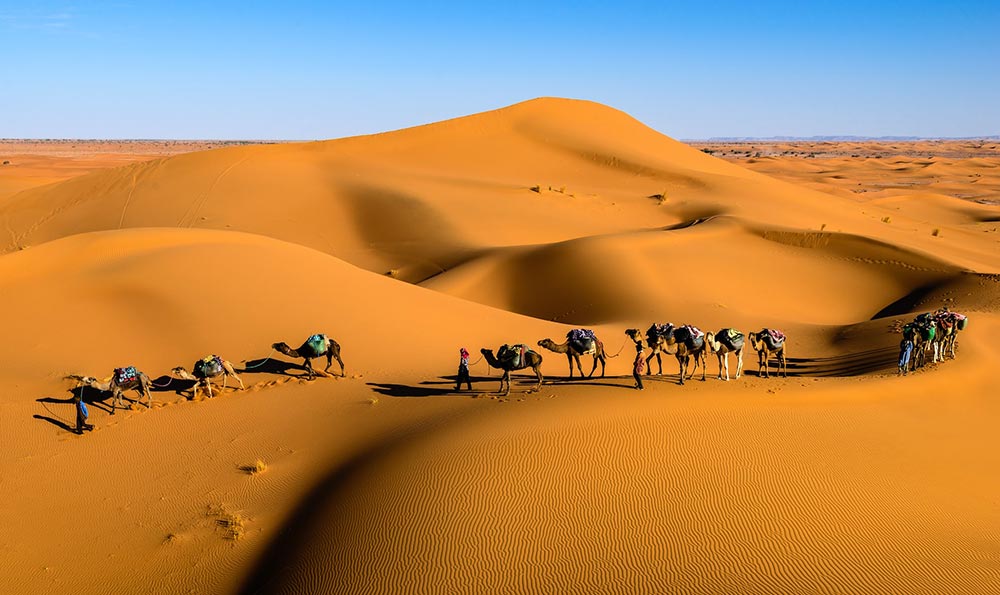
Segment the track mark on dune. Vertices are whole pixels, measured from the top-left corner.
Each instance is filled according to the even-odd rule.
[[[133,172],[131,180],[131,186],[124,202],[118,226],[118,229],[122,229],[123,224],[127,211],[130,202],[134,193],[136,187],[137,175]]]
[[[203,208],[212,192],[219,183],[230,171],[250,158],[248,155],[231,164],[222,171],[213,181],[205,192],[197,199],[192,204],[182,217],[178,223],[177,227],[185,226],[184,221],[190,216],[190,220],[185,227],[192,227],[201,209]]]

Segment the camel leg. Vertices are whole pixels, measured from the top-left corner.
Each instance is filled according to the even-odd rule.
[[[686,371],[686,356],[677,355],[676,357],[678,361],[679,367],[679,384],[683,385]]]
[[[779,353],[779,362],[781,366],[782,372],[782,376],[787,379],[787,369],[785,353],[784,347]]]
[[[577,368],[579,372],[580,378],[584,378],[584,374],[582,370],[582,364],[579,355],[575,354],[572,355],[574,361],[575,361]]]
[[[212,389],[211,379],[207,378],[204,381],[204,387],[207,394],[210,399],[214,397]]]
[[[726,352],[718,355],[720,367],[719,378],[722,379],[723,377],[723,367],[725,374],[724,380],[729,382],[729,373],[728,356],[728,352]]]
[[[116,387],[112,387],[112,408],[111,415],[115,415],[117,406],[121,398],[121,392]]]
[[[245,390],[244,384],[243,384],[241,379],[236,373],[234,368],[230,362],[226,361],[223,365],[226,375],[234,377],[239,384],[241,390]]]
[[[311,358],[305,358],[304,366],[306,370],[309,380],[313,380],[315,377],[315,373],[312,367],[311,362]]]
[[[506,390],[503,395],[508,397],[511,389],[510,382],[510,377],[511,375],[510,370],[505,369],[503,377],[501,384],[501,389],[503,386],[503,382],[506,381]]]
[[[540,390],[541,387],[543,383],[543,376],[540,370],[540,366],[536,366],[533,368],[535,372],[538,379],[538,383],[536,389],[536,390]]]
[[[646,375],[651,375],[651,360],[656,356],[659,366],[659,374],[662,375],[662,363],[658,349],[654,348],[646,360]]]
[[[742,346],[736,353],[737,368],[735,378],[739,379],[741,375],[743,367],[743,351]]]
[[[703,373],[702,382],[706,381],[707,367],[707,356],[704,348],[697,357],[696,359],[700,359],[702,367]]]
[[[593,376],[593,374],[596,370],[596,369],[598,362],[598,356],[594,354],[594,358],[593,365],[591,372],[587,375],[588,378]],[[604,375],[602,370],[602,377]]]

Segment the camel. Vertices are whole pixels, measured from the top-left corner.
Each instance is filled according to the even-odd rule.
[[[674,354],[676,350],[676,342],[673,336],[675,328],[672,324],[658,325],[664,331],[658,331],[657,325],[653,325],[646,331],[646,343],[652,350],[646,361],[646,375],[651,375],[651,360],[655,356],[657,360],[659,370],[658,375],[663,375],[661,353]],[[642,341],[639,329],[628,329],[624,333],[638,344]]]
[[[577,348],[583,346],[578,343],[574,345],[570,338],[570,334],[568,333],[566,342],[558,344],[548,338],[538,341],[538,345],[556,353],[561,353],[566,355],[569,363],[569,377],[573,378],[573,366],[574,360],[582,378],[583,374],[580,358],[580,355],[592,354],[594,358],[593,367],[588,377],[591,377],[596,370],[597,365],[599,360],[602,368],[601,378],[605,376],[606,356],[603,343],[595,335],[588,349],[582,351]]]
[[[176,367],[171,370],[173,374],[183,379],[197,381],[192,390],[192,399],[196,398],[199,387],[203,387],[207,393],[209,398],[213,398],[211,379],[219,376],[223,376],[223,383],[222,390],[225,390],[228,377],[233,376],[239,384],[241,390],[246,390],[241,379],[236,373],[232,363],[213,354],[194,363],[193,374],[188,372],[184,367]]]
[[[949,311],[947,306],[936,312],[934,317],[935,333],[932,341],[933,355],[933,362],[944,361],[949,351],[952,359],[954,359],[957,342],[957,333],[966,325],[967,317],[963,315]]]
[[[904,337],[910,338],[914,341],[914,346],[911,370],[915,371],[919,367],[926,365],[927,355],[932,349],[936,341],[938,329],[936,324],[929,313],[925,313],[917,316],[914,321],[904,326],[903,329]]]
[[[691,370],[688,379],[692,378],[699,365],[701,365],[703,370],[702,382],[706,380],[707,364],[706,358],[707,342],[703,337],[700,342],[691,333],[691,327],[681,326],[672,333],[676,350],[674,354],[679,364],[679,384],[683,385],[690,360],[694,358],[695,365]]]
[[[336,358],[341,368],[341,377],[345,376],[344,364],[340,356],[341,346],[333,339],[321,334],[316,334],[311,336],[296,350],[291,349],[285,342],[273,343],[272,348],[277,351],[294,358],[305,358],[304,367],[307,371],[309,380],[315,379],[315,373],[311,364],[311,359],[318,357],[325,356],[328,362],[323,372],[327,374],[332,364],[332,360]]]
[[[524,345],[513,345],[507,350],[523,350],[523,357],[507,358],[498,361],[492,350],[484,348],[480,350],[483,356],[491,367],[503,370],[499,390],[503,391],[506,382],[506,391],[502,394],[507,397],[510,392],[510,372],[530,368],[535,372],[539,382],[533,390],[539,390],[543,382],[543,376],[540,369],[543,359],[541,355]]]
[[[140,394],[139,403],[144,395],[147,400],[147,408],[151,408],[151,389],[152,383],[148,376],[133,367],[115,368],[109,380],[99,381],[95,378],[90,376],[70,375],[65,378],[77,381],[80,386],[88,386],[96,390],[104,392],[111,392],[113,397],[111,415],[115,415],[117,406],[123,398],[124,390],[135,390]],[[128,409],[132,410],[132,404],[130,400]]]
[[[749,336],[752,349],[758,353],[758,364],[759,362],[758,375],[763,370],[765,378],[769,378],[769,357],[773,355],[778,359],[779,364],[779,368],[784,377],[787,377],[786,352],[785,345],[786,339],[782,336],[780,341],[775,342],[771,335],[769,330],[765,328],[756,333],[750,332]]]
[[[743,334],[736,329],[722,329],[716,334],[706,333],[706,343],[709,351],[717,356],[719,363],[719,379],[729,381],[729,353],[735,353],[737,363],[736,379],[740,378],[743,367],[743,350],[745,345]],[[736,333],[730,340],[731,332]],[[723,369],[726,373],[723,379]]]

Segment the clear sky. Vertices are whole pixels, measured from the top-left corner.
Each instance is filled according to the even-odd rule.
[[[682,2],[585,1],[399,2],[113,1],[73,2],[0,0],[0,137],[56,138],[315,139],[378,132],[484,111],[539,96],[575,97],[609,104],[674,137],[856,134],[863,135],[967,136],[1000,134],[1000,0],[962,1],[692,1]]]

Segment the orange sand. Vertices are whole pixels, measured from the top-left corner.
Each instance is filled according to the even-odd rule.
[[[764,175],[664,137],[620,112],[588,102],[544,98],[492,112],[393,133],[313,143],[227,147],[101,169],[48,186],[19,181],[21,192],[0,193],[0,310],[7,313],[0,379],[5,454],[0,460],[0,570],[4,592],[797,593],[991,593],[1000,588],[1000,482],[994,434],[999,412],[990,372],[1000,359],[989,338],[1000,329],[1000,207],[957,198],[950,191],[853,193],[783,157],[788,175]],[[327,332],[341,343],[348,376],[304,381],[282,355],[242,374],[247,390],[189,402],[186,382],[157,389],[154,406],[108,415],[110,400],[91,404],[92,434],[72,435],[69,373],[105,376],[116,366],[134,364],[163,385],[167,371],[211,353],[256,365],[279,339],[296,345],[312,332]],[[725,384],[713,376],[678,387],[673,357],[642,393],[631,390],[632,349],[622,331],[654,322],[695,323],[703,329],[781,327],[789,336],[790,378],[757,378],[754,354],[744,356],[749,375]],[[530,394],[531,377],[517,373],[510,398],[496,398],[497,374],[475,363],[476,393],[453,392],[458,347],[478,348],[561,337],[574,325],[594,328],[612,354],[606,378],[567,382],[565,357],[542,350],[547,384]],[[897,379],[893,324],[944,304],[971,315],[957,358]],[[239,513],[241,538],[229,540],[220,521]],[[260,459],[268,468],[255,476],[240,469]]]

